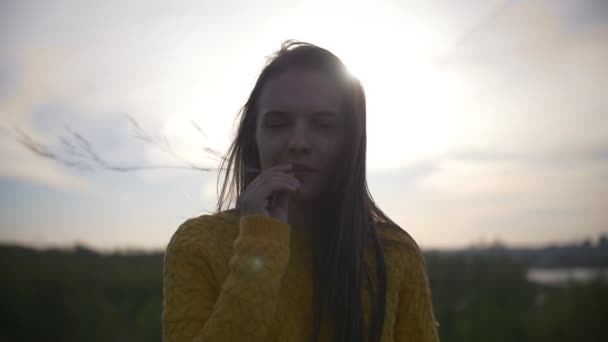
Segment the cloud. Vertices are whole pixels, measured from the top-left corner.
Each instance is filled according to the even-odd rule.
[[[597,26],[592,29],[574,34],[560,29],[560,19],[544,2],[530,1],[508,7],[494,20],[465,45],[458,47],[450,58],[453,64],[444,70],[450,73],[471,79],[462,85],[469,88],[469,98],[460,106],[453,108],[460,126],[452,143],[453,149],[485,149],[518,154],[536,152],[540,154],[568,150],[589,150],[606,143],[608,132],[608,117],[604,114],[608,101],[602,92],[608,85],[608,25]]]
[[[556,11],[562,20],[563,26],[571,31],[578,32],[585,30],[591,29],[595,26],[600,25],[605,25],[608,20],[608,3],[603,0],[588,0],[584,1],[568,0],[553,0],[548,2],[556,9]]]
[[[329,48],[360,72],[368,95],[368,164],[373,195],[385,210],[425,245],[463,245],[480,236],[500,236],[511,242],[563,239],[597,231],[608,218],[599,205],[608,202],[605,185],[608,138],[607,100],[603,93],[608,87],[608,33],[600,1],[473,1],[453,3],[431,1],[415,5],[386,1],[373,6],[362,2],[333,4],[320,14],[309,5],[292,8],[287,2],[242,3],[182,2],[176,4],[111,1],[92,5],[67,0],[45,7],[36,2],[21,1],[4,5],[0,20],[0,45],[5,48],[0,59],[0,116],[4,133],[9,132],[13,123],[55,148],[66,124],[86,135],[108,159],[117,163],[179,164],[178,160],[154,146],[134,140],[124,115],[131,115],[150,133],[166,136],[172,147],[186,160],[213,166],[215,162],[205,159],[202,146],[223,150],[228,146],[234,116],[245,101],[266,56],[285,38],[302,38]],[[142,215],[154,210],[157,222],[167,201],[175,206],[164,227],[175,224],[176,218],[196,210],[213,206],[215,198],[215,174],[145,173],[116,178],[106,175],[83,175],[32,155],[4,134],[0,146],[0,175],[44,184],[55,189],[85,189],[99,183],[124,193],[103,195],[106,201],[116,197],[130,209],[139,207],[142,198],[149,201],[136,211]],[[169,231],[151,221],[128,232],[128,240],[137,242],[137,234],[153,226],[148,239],[162,239]],[[104,223],[126,229],[138,219],[123,219],[114,215]],[[107,245],[122,239],[116,228],[116,237],[105,237]],[[201,125],[207,137],[196,131],[189,120]]]
[[[0,63],[0,102],[4,100],[10,96],[12,91],[16,86],[17,76],[16,69],[13,64],[8,62],[4,63]]]
[[[559,242],[575,239],[579,236],[594,236],[607,229],[608,215],[602,205],[608,202],[608,183],[601,181],[608,178],[608,162],[581,157],[572,157],[567,164],[564,159],[548,160],[511,156],[473,158],[456,155],[435,160],[433,171],[417,181],[416,186],[401,186],[401,180],[393,178],[393,188],[390,192],[399,200],[388,201],[387,212],[416,237],[429,244],[439,247],[465,245],[478,238],[490,239],[499,238],[511,244],[534,244],[548,241]],[[388,195],[379,193],[381,199]]]
[[[109,161],[119,165],[186,165],[159,147],[134,139],[126,114],[133,115],[148,133],[158,137],[165,136],[179,155],[185,159],[195,163],[204,162],[204,166],[216,165],[204,157],[203,146],[221,150],[221,145],[227,145],[228,120],[215,120],[218,113],[236,113],[237,106],[232,110],[228,110],[226,105],[219,105],[218,96],[210,92],[212,99],[204,95],[207,91],[199,86],[207,83],[206,78],[192,79],[195,70],[185,70],[175,79],[174,70],[165,69],[164,75],[157,70],[155,74],[148,71],[158,69],[155,64],[163,58],[162,54],[154,58],[142,57],[155,54],[145,50],[134,51],[141,60],[114,64],[122,52],[119,46],[106,51],[115,55],[100,59],[99,54],[103,47],[76,47],[58,45],[53,47],[31,47],[22,51],[24,57],[15,76],[16,81],[7,82],[7,96],[0,100],[0,114],[7,127],[14,123],[38,139],[54,147],[60,147],[59,138],[66,134],[65,125],[84,135]],[[13,175],[23,169],[31,168],[35,158],[30,158],[27,164],[5,168],[5,176]],[[208,137],[207,141],[200,139],[200,135],[190,123],[191,119],[201,125]],[[12,152],[5,151],[2,155],[14,155],[19,149],[12,148]],[[34,179],[38,173],[29,173],[28,179]],[[55,167],[55,173],[61,173],[61,167]],[[138,64],[141,68],[130,67]],[[156,82],[161,78],[166,82]],[[20,159],[13,162],[25,162]]]

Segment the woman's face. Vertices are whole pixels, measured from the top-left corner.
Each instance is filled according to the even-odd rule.
[[[337,81],[318,71],[290,70],[271,78],[263,87],[258,102],[258,109],[256,137],[261,166],[264,169],[280,164],[294,163],[295,177],[299,179],[302,185],[292,196],[298,199],[307,200],[315,199],[326,184],[345,137],[345,115],[340,111],[343,92]],[[314,171],[299,171],[297,164],[309,167]]]

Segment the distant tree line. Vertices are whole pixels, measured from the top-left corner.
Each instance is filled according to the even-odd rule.
[[[510,247],[500,242],[496,242],[489,245],[476,246],[465,249],[461,249],[448,251],[444,250],[437,250],[432,252],[447,255],[479,255],[495,257],[506,257],[510,259],[516,260],[524,264],[528,267],[539,268],[572,268],[576,267],[595,268],[608,268],[608,234],[601,234],[594,243],[588,238],[582,241],[558,245],[557,244],[534,248]]]

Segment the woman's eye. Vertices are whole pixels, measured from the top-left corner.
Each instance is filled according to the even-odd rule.
[[[272,128],[281,127],[286,125],[286,122],[282,121],[269,121],[265,123],[265,126],[268,127]]]
[[[316,125],[323,128],[331,128],[335,126],[336,125],[332,122],[324,121],[319,121],[315,122],[315,126]]]

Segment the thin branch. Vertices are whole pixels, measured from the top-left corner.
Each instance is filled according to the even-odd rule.
[[[202,167],[184,158],[176,152],[165,135],[153,135],[145,131],[139,123],[132,116],[126,115],[133,129],[135,138],[153,145],[185,165],[160,164],[156,165],[117,165],[108,161],[98,153],[93,144],[84,136],[69,126],[65,125],[66,136],[60,136],[61,151],[54,151],[45,144],[39,141],[16,125],[13,126],[15,140],[36,155],[62,164],[67,167],[79,170],[88,171],[99,169],[122,172],[165,169],[203,171],[217,171],[219,167]],[[210,160],[220,161],[224,159],[221,153],[209,147],[204,147],[203,151]],[[201,127],[192,120],[191,121],[196,130],[206,137]]]
[[[162,135],[155,137],[151,134],[147,133],[132,116],[128,115],[128,118],[132,125],[135,132],[135,137],[148,143],[155,145],[160,149],[166,153],[169,154],[176,159],[194,168],[197,168],[197,166],[180,155],[173,149],[166,136]],[[216,161],[221,162],[224,158],[220,152],[207,147],[203,150],[208,154],[207,158]],[[205,137],[207,136],[198,124],[191,119],[191,122],[195,129]],[[209,155],[216,157],[212,159]]]
[[[197,130],[198,131],[206,138],[208,138],[207,136],[198,124],[192,119],[191,118],[191,123]]]

